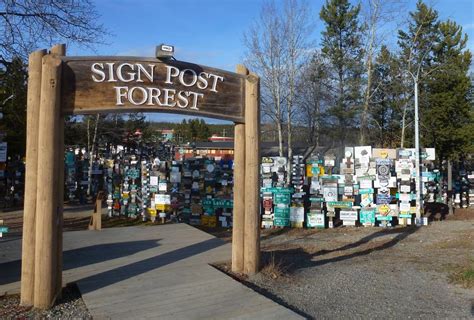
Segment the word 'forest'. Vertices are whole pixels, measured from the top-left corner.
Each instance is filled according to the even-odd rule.
[[[177,107],[183,109],[189,109],[198,110],[199,100],[204,99],[204,93],[188,90],[177,90],[171,87],[157,87],[144,85],[142,86],[114,86],[116,101],[116,106],[123,106],[128,102],[133,105],[140,106],[144,105],[149,106],[172,107]],[[115,66],[115,63],[98,63],[91,64],[92,80],[98,83],[106,82],[137,83],[154,83],[154,77],[155,65],[151,64],[143,65],[139,63],[121,63]],[[181,70],[174,66],[167,65],[164,85],[168,85],[172,86],[176,84],[186,87],[196,87],[201,90],[209,90],[210,92],[217,93],[218,82],[224,82],[224,77],[205,72],[198,73],[192,69],[187,69]]]

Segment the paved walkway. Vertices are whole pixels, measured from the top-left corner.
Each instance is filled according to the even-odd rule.
[[[77,282],[85,302],[95,319],[144,319],[148,318],[159,319],[297,319],[302,318],[290,310],[257,293],[210,266],[209,263],[230,260],[231,246],[212,236],[185,224],[174,224],[164,226],[116,228],[99,231],[84,231],[68,232],[64,234],[64,282]],[[18,240],[0,240],[0,292],[19,292],[20,249],[22,243]]]

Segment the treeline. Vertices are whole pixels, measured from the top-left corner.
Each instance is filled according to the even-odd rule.
[[[474,138],[472,80],[469,76],[472,54],[466,48],[467,36],[454,20],[441,21],[437,11],[422,1],[417,2],[416,9],[408,14],[406,24],[397,31],[396,43],[390,42],[389,29],[401,20],[403,11],[399,1],[381,0],[369,0],[352,4],[347,0],[327,0],[319,12],[319,19],[312,14],[307,2],[296,0],[287,0],[282,3],[273,1],[264,3],[259,17],[244,35],[244,43],[247,49],[247,65],[261,77],[261,95],[262,117],[267,136],[274,136],[280,145],[280,154],[283,155],[283,145],[288,145],[288,157],[292,155],[291,145],[296,140],[303,140],[315,146],[371,145],[375,147],[413,147],[414,133],[414,85],[418,84],[421,141],[422,145],[436,148],[439,159],[456,159],[474,151]],[[324,24],[318,41],[314,31],[316,24]]]

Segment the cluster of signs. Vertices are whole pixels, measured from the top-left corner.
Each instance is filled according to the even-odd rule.
[[[327,155],[320,158],[311,158],[306,161],[305,183],[308,187],[304,209],[306,226],[320,228],[333,227],[337,221],[341,221],[344,226],[354,226],[358,223],[367,226],[372,226],[378,224],[384,226],[396,223],[412,224],[412,214],[416,211],[415,202],[415,149],[379,149],[368,146],[345,147],[344,156]],[[423,163],[436,159],[434,149],[424,149],[421,155]],[[435,174],[428,174],[427,169],[422,166],[424,182],[434,179]],[[274,206],[277,198],[281,197],[278,192],[273,192]],[[265,215],[270,214],[268,202],[264,207]],[[267,185],[263,190],[264,199],[269,189]],[[263,227],[268,227],[268,223],[264,223]]]

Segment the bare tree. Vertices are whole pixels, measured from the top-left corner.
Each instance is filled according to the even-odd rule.
[[[263,4],[259,18],[244,35],[244,43],[248,50],[246,59],[246,63],[261,77],[261,104],[262,116],[274,122],[278,130],[279,155],[283,157],[283,139],[284,107],[283,102],[284,96],[283,92],[284,88],[284,54],[285,44],[283,22],[274,2],[268,2]]]
[[[92,181],[92,177],[93,161],[95,157],[95,153],[97,137],[97,133],[99,125],[100,119],[100,114],[96,114],[95,119],[94,128],[94,132],[92,137],[92,141],[91,142],[90,131],[90,125],[91,117],[87,117],[87,136],[88,146],[87,151],[89,155],[89,160],[88,179],[87,196],[91,196]]]
[[[317,51],[313,56],[312,60],[303,68],[303,72],[298,89],[298,110],[296,116],[297,121],[307,130],[306,135],[306,142],[312,146],[316,147],[320,146],[321,141],[322,125],[323,116],[328,104],[331,99],[331,95],[326,83],[328,70],[320,54]]]
[[[8,63],[14,56],[21,57],[25,62],[29,53],[41,45],[48,46],[56,42],[63,41],[67,43],[74,43],[87,46],[101,42],[107,32],[102,25],[97,23],[99,17],[91,0],[1,0],[0,5],[0,25],[2,29],[0,36],[0,58],[3,63]]]
[[[287,114],[287,139],[288,161],[288,172],[291,173],[293,155],[292,142],[292,124],[294,119],[297,89],[298,84],[302,79],[302,73],[303,67],[308,61],[310,53],[310,44],[309,37],[313,29],[313,25],[310,20],[310,11],[307,2],[294,0],[286,0],[284,7],[284,18],[283,22],[285,33],[285,53],[286,61],[285,65],[286,85],[287,94],[286,98]],[[292,176],[288,174],[287,179],[289,184]]]
[[[397,22],[399,14],[405,6],[404,0],[366,0],[364,7],[363,14],[365,22],[365,39],[366,43],[364,53],[365,51],[366,85],[364,89],[363,106],[363,112],[361,113],[360,134],[359,144],[363,145],[367,143],[369,116],[369,107],[372,96],[379,84],[373,82],[373,66],[375,57],[380,48],[385,43],[381,39],[388,38],[387,30],[384,27],[389,23]]]

